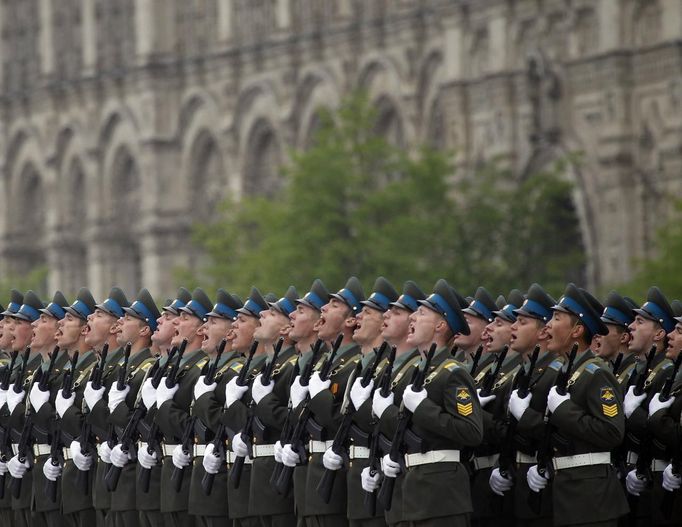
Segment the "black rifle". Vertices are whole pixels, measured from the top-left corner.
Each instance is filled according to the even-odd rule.
[[[659,399],[662,403],[670,399],[673,387],[681,365],[682,365],[682,353],[679,353],[675,361],[672,374],[666,381],[661,391]],[[673,508],[677,491],[665,491],[660,508],[665,518],[669,520],[672,516]],[[673,474],[678,477],[680,476],[680,469],[682,461],[682,450],[679,438],[675,445],[673,455],[671,459],[671,469]]]
[[[18,394],[22,391],[24,378],[29,360],[30,356],[31,348],[27,347],[24,352],[22,359],[22,363],[20,367],[19,366],[19,371],[16,377],[12,388],[14,392]]]
[[[483,345],[479,345],[475,353],[472,357],[472,363],[470,368],[470,372],[469,372],[472,377],[475,377],[476,371],[477,371],[479,362],[482,355],[483,349]]]
[[[11,455],[9,429],[0,424],[0,461],[6,463]],[[0,383],[0,388],[5,391],[8,391],[10,385],[11,375],[15,365],[16,360],[18,356],[18,349],[12,352],[9,364],[3,372],[2,380]],[[4,499],[5,485],[5,473],[0,474],[0,499]]]
[[[612,364],[612,372],[614,376],[617,376],[620,370],[621,366],[624,356],[623,352],[620,352]]]
[[[637,397],[644,393],[644,387],[648,373],[650,370],[657,351],[655,344],[650,350],[646,357],[646,361],[644,367],[638,374],[635,381],[633,382],[634,386],[634,393]]]
[[[509,345],[505,345],[504,347],[497,357],[494,366],[487,371],[481,385],[480,396],[488,396],[492,393],[496,381],[499,375],[509,349]]]
[[[400,407],[397,426],[391,445],[389,456],[392,461],[402,463],[401,459],[405,435],[410,423],[412,414],[408,409],[406,409],[403,402]],[[412,391],[421,391],[431,363],[437,347],[436,343],[433,343],[430,348],[426,356],[426,359],[422,367],[415,370],[412,381]],[[390,510],[392,503],[392,499],[396,478],[392,477],[384,477],[383,481],[377,495],[378,501],[384,505],[385,510]]]
[[[19,352],[18,350],[15,350],[11,353],[9,365],[4,368],[2,376],[2,380],[0,383],[0,388],[6,392],[9,388],[11,379],[11,375],[14,369],[15,365]]]
[[[254,406],[255,402],[252,397],[249,403],[247,419],[241,434],[242,440],[246,442],[251,453],[252,447],[251,440],[253,433],[255,414]],[[275,346],[273,356],[270,362],[264,368],[261,378],[261,382],[264,386],[270,384],[275,363],[280,352],[285,338],[280,338]],[[242,473],[245,461],[245,457],[240,456],[236,456],[233,463],[230,473],[230,479],[233,484],[235,489],[239,488]],[[253,382],[256,382],[255,377]]]
[[[505,439],[501,446],[499,458],[499,467],[500,475],[505,478],[509,478],[510,470],[514,462],[515,445],[514,440],[516,434],[517,422],[513,415],[509,415]],[[532,354],[528,365],[528,369],[521,367],[515,379],[516,387],[519,398],[525,398],[529,393],[529,388],[539,355],[540,351],[540,346],[536,346]]]
[[[370,437],[369,446],[370,451],[368,461],[368,465],[371,477],[374,477],[379,469],[379,446],[380,440],[379,423],[379,419],[376,417],[373,423],[374,430]],[[396,347],[392,346],[388,361],[374,390],[378,390],[382,397],[388,397],[391,391],[391,385],[393,370],[396,354]],[[363,503],[366,511],[373,517],[376,513],[376,496],[374,492],[363,491]]]
[[[553,427],[549,422],[550,414],[548,407],[544,416],[544,434],[541,446],[538,450],[537,455],[537,461],[538,473],[542,476],[547,478],[546,474],[549,472],[553,453],[552,439]],[[573,365],[578,351],[578,345],[576,342],[572,348],[567,362],[557,375],[555,381],[556,392],[560,395],[566,395],[568,382],[572,374]],[[532,510],[539,514],[541,510],[542,498],[542,491],[538,492],[531,492],[528,497],[528,503]]]
[[[357,365],[355,371],[349,379],[347,386],[350,387],[345,400],[344,405],[341,411],[342,416],[342,421],[334,437],[331,448],[334,453],[338,455],[345,455],[345,446],[350,436],[351,428],[353,424],[353,418],[354,414],[358,409],[354,407],[350,398],[350,390],[355,379],[360,375],[362,368],[362,360]],[[318,493],[325,503],[329,503],[331,496],[336,475],[339,471],[326,469],[325,470],[316,488]],[[375,356],[369,368],[366,369],[360,381],[362,387],[366,388],[372,379],[381,359],[388,347],[388,343],[384,342],[378,350],[375,350]]]
[[[297,451],[301,459],[306,458],[304,443],[304,439],[307,433],[307,426],[308,422],[312,416],[312,411],[309,406],[310,398],[309,393],[301,406],[303,407],[299,415],[295,426],[292,432],[291,443],[291,448]],[[323,381],[327,380],[330,375],[334,360],[343,340],[343,334],[339,334],[336,339],[332,349],[319,372],[320,379]],[[280,494],[285,495],[290,491],[294,468],[284,465],[276,484],[276,488]]]
[[[211,385],[215,380],[215,376],[218,368],[219,362],[224,352],[227,343],[227,339],[222,339],[217,350],[216,356],[214,360],[209,366],[208,370],[204,378],[205,385]]]
[[[55,418],[51,421],[52,428],[51,433],[50,454],[50,458],[49,462],[55,467],[61,465],[63,458],[61,443],[61,428],[59,415],[55,411]],[[71,396],[75,373],[75,368],[79,356],[79,352],[75,351],[70,361],[70,369],[64,374],[61,389],[63,398],[67,399]],[[57,499],[58,480],[52,481],[46,478],[44,490],[51,502],[55,503]]]
[[[22,356],[22,364],[21,364],[13,385],[11,389],[16,393],[20,393],[22,391],[23,387],[24,378],[30,356],[31,348],[27,347]],[[12,496],[19,497],[21,489],[21,480],[12,479],[11,483],[12,487]],[[10,441],[10,434],[9,427],[7,427],[5,435],[5,443],[8,448]],[[27,419],[22,430],[21,439],[24,439],[24,433],[27,427],[28,421]],[[2,492],[4,498],[4,480],[5,476],[3,474],[2,478],[3,488]],[[15,494],[14,488],[16,485],[18,489]],[[27,440],[30,438],[30,431]],[[25,452],[24,454],[24,461],[25,459]]]

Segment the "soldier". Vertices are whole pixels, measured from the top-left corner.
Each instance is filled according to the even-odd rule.
[[[553,307],[553,316],[547,327],[550,338],[548,349],[552,352],[567,356],[574,344],[578,344],[578,354],[572,370],[567,393],[563,396],[554,386],[548,391],[547,408],[550,413],[549,422],[553,426],[552,445],[554,451],[553,504],[555,525],[616,525],[618,517],[626,513],[628,509],[615,469],[611,464],[611,452],[623,439],[625,422],[617,382],[608,367],[591,352],[590,345],[593,335],[605,335],[608,331],[600,318],[603,308],[597,301],[570,283],[558,304]],[[547,485],[548,479],[534,464],[527,472],[527,481],[532,491],[539,492]]]
[[[469,525],[469,515],[472,511],[468,472],[460,461],[460,449],[478,445],[483,437],[481,410],[475,391],[473,379],[462,365],[450,357],[449,343],[454,335],[468,333],[469,329],[454,291],[445,280],[439,280],[428,298],[419,302],[421,306],[411,316],[410,332],[406,340],[424,355],[433,343],[437,345],[437,364],[427,376],[423,389],[415,391],[409,383],[403,392],[402,404],[412,415],[409,429],[413,436],[421,440],[421,448],[409,444],[403,463],[394,461],[388,453],[383,459],[384,477],[396,477],[404,471],[404,478],[399,480],[402,499],[401,521],[416,525]]]
[[[627,386],[631,375],[637,363],[635,354],[629,351],[628,347],[631,337],[628,326],[634,321],[634,314],[633,310],[637,307],[631,299],[620,296],[616,291],[611,291],[607,298],[605,308],[601,318],[608,330],[608,335],[596,335],[593,340],[593,345],[596,355],[614,364],[621,353],[622,357],[618,371],[613,372],[622,388]]]
[[[462,309],[469,328],[469,333],[465,335],[460,333],[454,336],[453,344],[457,347],[458,350],[454,358],[460,362],[467,362],[469,358],[475,354],[479,346],[484,345],[483,334],[486,326],[492,322],[494,317],[493,312],[497,307],[490,293],[484,287],[479,287],[469,305]],[[473,372],[476,378],[481,379],[487,370],[495,360],[495,355],[485,354],[481,359],[479,363],[477,372]],[[464,305],[460,300],[460,305]]]
[[[324,470],[322,458],[328,447],[327,441],[334,437],[340,420],[340,406],[347,382],[355,366],[361,359],[359,346],[351,339],[356,326],[356,317],[362,306],[361,302],[365,299],[361,284],[356,277],[351,277],[343,289],[331,295],[329,302],[322,308],[319,323],[317,327],[318,337],[330,345],[339,334],[343,335],[340,347],[333,363],[330,378],[322,380],[317,371],[313,374],[307,387],[303,387],[296,380],[292,385],[292,400],[303,401],[308,394],[310,399],[311,418],[308,422],[312,431],[309,446],[310,459],[308,465],[304,495],[305,503],[302,513],[307,527],[313,527],[331,525],[347,525],[347,498],[346,475],[343,469],[336,475],[330,500],[327,504],[319,495],[316,489]],[[304,462],[290,444],[282,448],[282,461],[285,465],[293,467]]]
[[[3,360],[0,364],[4,365],[8,361],[11,350],[11,344],[12,334],[8,331],[4,331],[5,324],[9,321],[9,317],[18,311],[23,303],[23,294],[16,289],[12,289],[10,293],[10,300],[7,309],[3,309],[0,313],[0,360]]]

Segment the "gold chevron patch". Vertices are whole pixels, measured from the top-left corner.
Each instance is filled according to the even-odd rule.
[[[457,410],[460,415],[465,416],[469,416],[473,411],[473,406],[471,402],[464,404],[458,402],[456,406],[457,406]]]
[[[618,415],[618,406],[617,404],[605,405],[607,404],[602,404],[602,410],[604,415],[608,417],[614,417]]]

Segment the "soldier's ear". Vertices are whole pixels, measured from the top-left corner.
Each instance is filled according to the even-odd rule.
[[[659,327],[654,334],[654,342],[660,342],[664,340],[666,336],[666,334],[665,330],[661,327]]]
[[[628,345],[632,338],[630,332],[628,331],[623,331],[620,336],[620,337],[619,341],[621,345]]]
[[[142,337],[146,337],[151,335],[151,329],[148,324],[144,324],[141,329],[140,332],[140,336]]]
[[[548,339],[549,335],[547,325],[544,325],[539,328],[537,335],[537,340],[540,341],[544,341]]]
[[[354,316],[348,316],[344,321],[344,326],[347,328],[354,328],[357,324],[357,318]]]

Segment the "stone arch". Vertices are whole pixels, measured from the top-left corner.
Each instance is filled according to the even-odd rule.
[[[272,197],[282,187],[281,166],[281,144],[275,128],[267,119],[263,118],[254,123],[247,137],[247,149],[244,162],[243,194],[248,195],[260,194]]]
[[[336,80],[331,73],[325,70],[316,69],[304,73],[302,80],[299,84],[291,115],[296,121],[296,147],[303,149],[310,147],[315,131],[320,124],[319,113],[321,108],[328,108],[333,109],[339,106],[341,96]]]
[[[432,50],[425,58],[421,65],[418,83],[419,105],[419,113],[421,124],[422,138],[426,143],[435,148],[445,149],[448,143],[447,132],[447,124],[444,105],[442,102],[441,91],[443,56],[441,50]]]
[[[401,148],[406,146],[405,133],[403,122],[398,106],[393,99],[388,96],[383,96],[376,100],[374,104],[377,111],[377,118],[375,128],[377,135],[385,138],[389,143]]]

